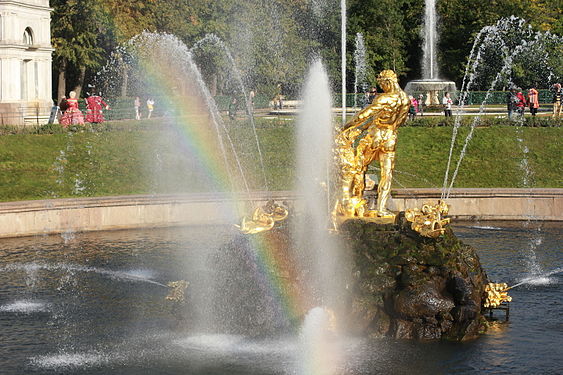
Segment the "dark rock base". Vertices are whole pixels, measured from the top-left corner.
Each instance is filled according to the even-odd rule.
[[[356,333],[379,337],[388,336],[400,339],[416,339],[427,340],[438,339],[465,340],[474,338],[486,329],[486,322],[481,312],[482,300],[487,279],[475,250],[458,239],[449,227],[444,235],[436,239],[422,237],[410,229],[410,224],[400,217],[398,225],[379,225],[358,220],[349,220],[342,225],[340,231],[354,259],[353,268],[354,287],[350,298],[354,325],[350,329]]]

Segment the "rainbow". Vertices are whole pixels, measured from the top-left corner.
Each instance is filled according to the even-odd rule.
[[[179,110],[182,114],[172,125],[186,152],[196,160],[199,171],[204,173],[210,184],[210,190],[230,193],[230,217],[240,217],[243,213],[237,211],[236,197],[233,188],[233,170],[238,169],[236,163],[224,157],[220,148],[229,152],[231,145],[223,143],[221,147],[219,134],[224,133],[219,118],[212,122],[214,114],[209,114],[209,106],[215,105],[204,100],[206,88],[197,83],[199,72],[186,71],[186,67],[191,68],[191,56],[186,46],[176,38],[167,34],[142,33],[137,39],[147,44],[142,48],[149,48],[152,53],[146,54],[146,50],[137,56],[141,72],[151,93],[160,99],[155,105]],[[276,301],[278,310],[282,312],[280,319],[290,322],[298,322],[306,311],[306,298],[302,288],[296,284],[296,278],[291,274],[295,269],[295,263],[284,246],[287,241],[281,241],[271,232],[259,235],[251,235],[250,240],[252,254],[246,254],[257,266],[257,272],[254,276],[270,294],[271,300]],[[183,90],[189,95],[170,95],[171,88],[177,87],[180,82]],[[248,192],[248,183],[243,181],[243,184]]]

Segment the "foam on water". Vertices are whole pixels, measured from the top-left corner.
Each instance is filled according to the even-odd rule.
[[[42,301],[24,300],[19,300],[11,303],[6,304],[0,306],[0,312],[20,313],[27,314],[35,313],[40,312],[48,312],[50,305],[47,303]]]
[[[64,352],[53,355],[38,356],[31,358],[30,362],[32,366],[51,369],[64,368],[88,367],[108,364],[113,360],[112,356],[106,353],[97,352],[69,353]]]
[[[339,369],[343,362],[341,358],[343,351],[337,338],[334,325],[335,325],[334,316],[329,310],[321,307],[315,307],[308,312],[301,328],[300,335],[300,351],[298,355],[302,357],[298,362],[299,366],[298,373],[305,375],[330,375],[337,374]]]
[[[202,334],[174,340],[171,344],[187,349],[199,351],[204,351],[209,354],[252,354],[256,355],[265,354],[286,353],[296,349],[295,340],[279,338],[271,338],[267,340],[255,340],[239,335],[217,334]]]
[[[177,340],[173,342],[176,345],[191,349],[195,349],[218,352],[231,352],[238,348],[244,339],[243,336],[223,334],[201,334],[203,335],[192,336]]]
[[[491,226],[470,226],[470,228],[485,230],[504,230],[504,228]]]

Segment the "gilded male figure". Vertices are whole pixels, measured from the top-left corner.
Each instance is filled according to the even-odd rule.
[[[336,137],[336,156],[340,165],[341,190],[334,212],[334,216],[379,217],[391,218],[395,215],[385,207],[390,194],[395,158],[397,135],[397,128],[406,121],[409,107],[409,100],[404,91],[400,88],[396,74],[391,70],[384,70],[379,75],[377,80],[383,92],[376,97],[370,105],[356,114]],[[381,175],[378,187],[378,197],[375,211],[369,211],[363,193],[365,186],[365,175],[369,164],[376,160],[380,161]]]

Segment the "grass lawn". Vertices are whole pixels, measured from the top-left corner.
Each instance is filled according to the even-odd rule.
[[[0,136],[0,200],[7,201],[64,197],[207,191],[215,183],[213,173],[194,161],[203,155],[194,155],[193,150],[185,147],[185,140],[173,129],[156,120],[149,122],[120,122],[78,132],[49,131],[55,134],[12,134]],[[534,127],[492,126],[476,128],[459,172],[455,187],[563,187],[562,146],[561,138],[563,131],[561,127]],[[437,127],[404,127],[400,129],[396,163],[396,182],[393,187],[442,187],[453,127]],[[271,190],[291,190],[294,179],[294,121],[259,119],[257,131],[264,157],[268,183]],[[245,171],[256,171],[255,166],[259,164],[253,134],[242,123],[231,123],[230,134],[244,165],[251,166]],[[468,127],[461,127],[454,151],[453,168],[458,159],[459,153],[468,131]],[[261,175],[255,172],[249,183],[256,189],[263,188]],[[371,172],[377,174],[376,165]]]

